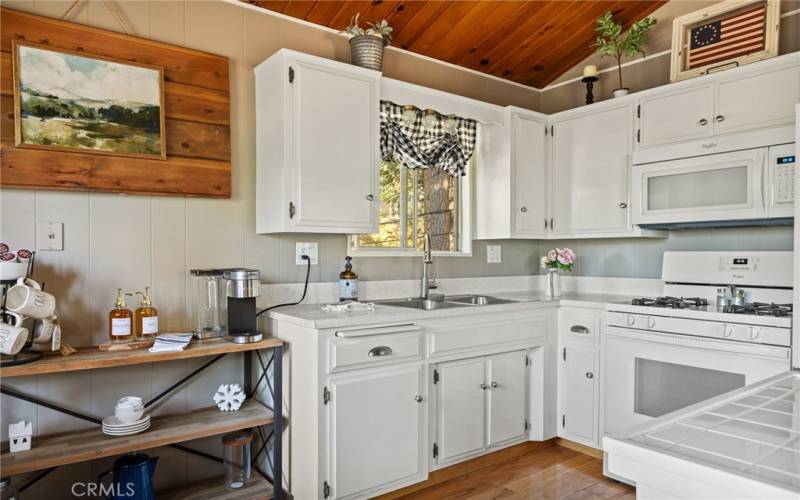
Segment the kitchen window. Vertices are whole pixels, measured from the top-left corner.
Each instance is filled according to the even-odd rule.
[[[470,222],[470,176],[452,176],[441,170],[427,169],[409,169],[397,162],[383,161],[380,168],[380,188],[379,233],[350,236],[350,253],[362,256],[415,256],[421,253],[425,232],[430,233],[432,250],[440,255],[471,256]]]

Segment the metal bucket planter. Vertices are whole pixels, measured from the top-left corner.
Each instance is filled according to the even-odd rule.
[[[386,44],[382,37],[370,35],[358,35],[349,39],[351,50],[351,63],[358,66],[378,71],[381,71],[383,58],[384,48]]]

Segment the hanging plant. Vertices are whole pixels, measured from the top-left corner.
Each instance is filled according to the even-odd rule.
[[[613,20],[613,15],[610,11],[597,19],[595,31],[599,34],[594,44],[597,48],[596,52],[602,57],[609,56],[616,58],[618,71],[619,87],[614,91],[616,95],[623,95],[627,93],[627,89],[623,87],[621,64],[623,57],[632,57],[640,54],[644,56],[643,46],[646,40],[646,34],[658,21],[654,18],[648,17],[634,23],[626,34],[622,34],[622,25]]]

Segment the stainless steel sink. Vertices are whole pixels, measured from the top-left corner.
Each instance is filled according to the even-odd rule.
[[[462,307],[469,305],[466,304],[436,300],[425,299],[414,297],[409,298],[375,301],[376,304],[410,308],[425,310],[430,310],[447,308]]]
[[[486,305],[499,304],[512,303],[516,301],[498,298],[496,297],[480,295],[474,295],[468,294],[466,295],[445,296],[445,300],[449,302],[472,305],[480,305],[478,306]]]
[[[461,307],[483,306],[486,305],[512,303],[516,301],[489,296],[468,294],[467,295],[439,296],[436,300],[413,297],[402,299],[396,299],[375,301],[376,304],[427,310]]]

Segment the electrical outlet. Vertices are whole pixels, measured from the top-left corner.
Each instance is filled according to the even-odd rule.
[[[302,255],[307,255],[311,261],[311,265],[318,265],[318,242],[296,242],[296,265],[306,265],[306,261],[301,258]]]
[[[487,245],[486,249],[487,261],[490,264],[501,263],[502,259],[501,258],[501,245]]]
[[[37,249],[45,251],[63,251],[63,223],[57,222],[49,222],[37,221]]]

